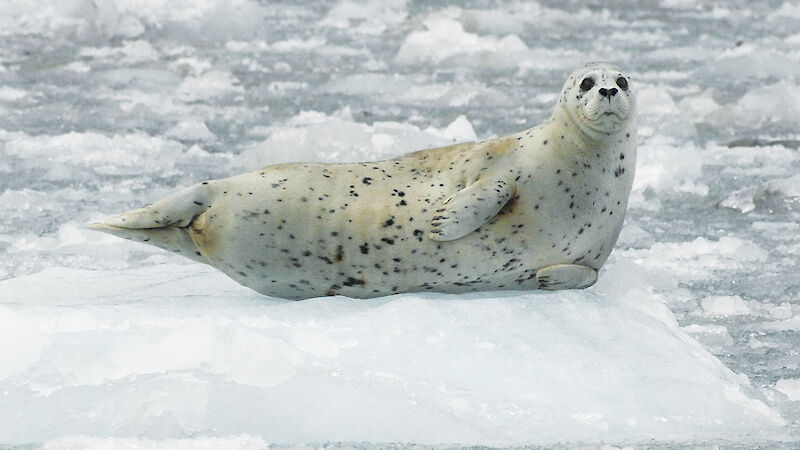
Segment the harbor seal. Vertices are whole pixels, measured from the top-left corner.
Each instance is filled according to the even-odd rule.
[[[505,289],[559,289],[584,288],[594,284],[620,233],[633,180],[636,157],[635,99],[629,76],[610,64],[594,63],[577,70],[566,80],[551,118],[541,125],[497,139],[419,151],[390,160],[342,164],[282,164],[228,178],[201,182],[144,208],[133,210],[92,225],[93,229],[161,247],[215,267],[242,284],[266,295],[296,299],[338,294],[361,298],[416,291],[457,292]]]

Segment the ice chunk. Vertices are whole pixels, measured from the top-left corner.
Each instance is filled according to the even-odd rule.
[[[124,438],[118,437],[102,437],[79,435],[65,436],[45,441],[41,447],[46,450],[72,450],[79,449],[112,450],[118,449],[155,450],[189,450],[208,449],[231,450],[262,450],[270,447],[270,443],[259,437],[245,434],[220,437],[198,437],[178,439],[158,439],[135,437]],[[302,449],[306,447],[296,447]]]
[[[641,246],[645,244],[650,245],[652,244],[652,235],[648,232],[637,225],[633,224],[625,224],[618,239],[618,245],[631,247],[636,246]]]
[[[698,6],[694,1],[690,0],[661,0],[658,5],[664,8],[687,9],[694,9]]]
[[[193,120],[182,120],[173,127],[166,131],[165,136],[187,141],[203,141],[214,140],[215,138],[214,134],[209,130],[203,121]]]
[[[63,135],[15,136],[7,142],[5,148],[0,150],[7,158],[25,158],[25,166],[36,165],[41,171],[40,176],[52,179],[77,179],[90,173],[108,175],[141,173],[143,165],[156,165],[162,170],[172,168],[182,153],[183,148],[180,143],[139,133],[109,137],[95,132],[71,132]]]
[[[798,174],[788,178],[778,179],[771,180],[765,183],[764,187],[766,191],[779,193],[787,197],[796,198],[800,198],[800,174]]]
[[[318,48],[325,44],[326,42],[325,38],[313,37],[308,39],[289,39],[272,43],[269,47],[272,50],[279,53],[285,53],[303,51],[307,51]]]
[[[151,61],[155,61],[159,59],[159,53],[147,40],[136,40],[134,41],[124,41],[121,47],[83,48],[79,55],[88,58],[107,59],[111,59],[123,64],[133,64]]]
[[[650,188],[657,192],[668,191],[707,195],[709,189],[707,185],[699,181],[702,174],[703,158],[698,148],[692,143],[678,144],[668,140],[653,139],[641,145],[638,154],[636,173],[633,187],[633,191],[643,191]]]
[[[483,85],[466,82],[452,83],[421,83],[407,77],[396,74],[390,75],[371,73],[364,73],[351,75],[338,79],[331,80],[322,87],[323,91],[349,95],[367,96],[372,99],[378,96],[381,100],[394,103],[418,105],[423,104],[446,104],[450,106],[462,106],[470,104],[480,105],[484,107],[504,105],[509,101],[508,96],[500,90]]]
[[[737,124],[748,126],[748,128],[757,128],[767,121],[777,121],[782,120],[795,122],[800,121],[800,94],[796,83],[783,81],[772,85],[760,87],[746,93],[737,103]],[[793,73],[800,71],[800,63],[797,63],[797,69]]]
[[[145,31],[144,25],[135,17],[131,15],[126,15],[120,18],[116,30],[114,30],[114,34],[125,38],[135,38],[141,36]]]
[[[344,0],[339,2],[330,10],[325,18],[319,22],[320,25],[338,28],[368,34],[380,34],[390,26],[397,26],[407,18],[406,5],[406,0],[390,0],[359,2],[355,2],[348,0]]]
[[[452,18],[429,18],[424,23],[425,31],[413,31],[406,37],[395,58],[398,63],[406,65],[411,64],[431,63],[441,65],[464,66],[494,70],[500,70],[518,67],[521,60],[528,58],[528,48],[517,35],[510,34],[502,38],[491,36],[482,36],[465,32],[460,22]]]
[[[779,379],[775,385],[775,389],[787,396],[790,401],[800,401],[800,379]]]
[[[7,378],[19,375],[29,370],[39,359],[43,349],[47,344],[46,334],[41,331],[36,324],[27,314],[4,306],[0,306],[0,383]]]
[[[701,305],[706,316],[722,316],[745,315],[750,313],[750,309],[740,296],[711,296],[705,298],[701,301]]]
[[[795,2],[783,2],[779,8],[772,10],[768,16],[769,19],[800,19],[800,7]]]
[[[177,94],[177,98],[185,102],[203,101],[223,97],[233,97],[241,95],[244,91],[239,81],[231,72],[219,70],[211,70],[198,76],[186,78],[178,88]]]
[[[720,146],[712,143],[705,148],[702,155],[704,164],[709,165],[721,166],[722,173],[729,175],[759,175],[767,177],[773,177],[778,174],[794,175],[793,165],[796,161],[800,161],[800,155],[795,151],[783,145],[766,144],[760,144],[756,141],[742,143],[745,145]]]
[[[432,127],[425,130],[425,131],[434,135],[437,135],[455,142],[471,142],[477,140],[477,137],[473,128],[466,116],[461,115],[457,118],[443,130],[438,130]]]
[[[705,346],[714,349],[720,349],[724,347],[732,345],[734,342],[732,337],[725,326],[719,325],[710,325],[692,324],[681,328],[681,329],[694,337]]]
[[[794,126],[800,119],[800,97],[797,82],[784,80],[768,85],[760,85],[748,91],[734,103],[726,104],[716,111],[707,115],[705,120],[715,127],[753,130],[768,127],[782,127],[788,130],[795,130]],[[736,62],[732,67],[784,67],[785,63],[775,62]],[[800,71],[800,63],[794,63],[794,68],[787,69],[793,74]],[[778,77],[789,78],[788,74],[766,74]]]
[[[637,112],[644,117],[652,115],[662,116],[667,115],[672,116],[680,112],[674,100],[667,90],[662,86],[643,85],[639,89],[637,96]]]
[[[647,250],[632,249],[625,252],[626,256],[634,258],[640,264],[646,268],[665,270],[670,271],[674,276],[689,279],[705,279],[711,277],[713,270],[725,270],[767,260],[769,253],[757,244],[748,240],[727,236],[715,241],[700,237],[688,242],[657,242]]]
[[[724,52],[715,59],[710,60],[707,67],[702,69],[706,76],[713,77],[723,76],[735,71],[737,77],[763,79],[773,77],[783,80],[791,79],[800,69],[800,63],[784,54],[776,51],[769,47],[762,47],[758,45],[745,44]]]
[[[721,206],[738,210],[744,213],[752,211],[762,202],[768,197],[775,196],[789,200],[794,200],[800,198],[800,175],[797,175],[787,178],[772,179],[757,186],[749,186],[735,191],[720,202]]]
[[[540,16],[543,12],[541,6],[534,2],[517,3],[513,8],[473,10],[474,9],[461,10],[458,18],[462,23],[465,30],[472,33],[495,34],[514,34],[518,35],[525,31],[526,22],[534,17]],[[517,8],[527,6],[526,11],[518,11]]]
[[[343,162],[364,161],[385,159],[415,150],[444,145],[451,144],[453,139],[466,139],[474,137],[474,130],[470,134],[471,126],[467,120],[457,120],[451,125],[453,129],[423,131],[412,125],[389,122],[375,122],[372,126],[352,121],[348,114],[331,116],[313,111],[305,111],[290,119],[287,127],[276,127],[271,130],[267,140],[244,151],[233,163],[242,168],[260,167],[269,164],[298,161]]]
[[[679,102],[678,107],[681,113],[690,115],[696,123],[704,120],[706,116],[719,110],[720,106],[714,99],[711,90],[709,89],[698,95],[689,95],[685,97]]]
[[[7,86],[0,86],[0,101],[5,102],[12,102],[17,101],[26,97],[29,95],[26,91],[14,88]]]
[[[738,210],[743,213],[747,213],[754,210],[756,208],[755,197],[759,190],[758,187],[751,186],[749,187],[742,188],[733,192],[720,202],[720,206]]]
[[[338,297],[292,302],[262,297],[203,265],[164,265],[124,271],[53,269],[0,282],[0,303],[15,303],[17,310],[0,309],[0,317],[9,317],[16,335],[26,338],[14,344],[15,351],[0,350],[0,368],[13,367],[0,382],[0,416],[4,417],[0,441],[11,444],[37,442],[76,432],[92,435],[143,436],[172,439],[192,434],[213,438],[248,433],[276,443],[347,441],[441,443],[466,442],[481,445],[517,445],[566,441],[737,438],[768,432],[784,422],[765,404],[746,396],[747,382],[736,376],[662,315],[670,312],[643,292],[636,304],[591,292],[495,292],[464,295],[409,294],[366,300]]]

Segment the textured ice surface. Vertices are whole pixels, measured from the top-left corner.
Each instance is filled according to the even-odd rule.
[[[261,297],[205,266],[172,264],[120,271],[93,271],[57,267],[4,282],[0,303],[27,307],[0,307],[0,324],[8,324],[0,334],[0,359],[7,363],[0,374],[4,395],[0,404],[1,442],[23,443],[70,434],[169,437],[254,433],[278,443],[336,440],[511,445],[597,439],[610,440],[664,438],[673,437],[751,439],[783,424],[779,415],[763,403],[748,396],[749,385],[682,332],[662,304],[646,296],[618,295],[619,300],[596,293],[495,293],[464,295],[397,295],[368,301],[338,297],[295,302]]]
[[[800,36],[797,25],[800,9],[794,2],[757,0],[753,2],[627,1],[581,4],[559,1],[339,1],[334,3],[240,0],[0,0],[0,393],[0,443],[47,442],[48,447],[261,447],[267,442],[356,440],[478,443],[656,441],[657,446],[685,442],[797,440],[800,429],[800,271]],[[540,123],[549,115],[565,76],[583,62],[608,59],[631,71],[639,97],[639,161],[628,216],[618,244],[596,287],[579,293],[424,297],[403,296],[359,302],[342,298],[292,303],[251,294],[215,272],[155,249],[87,231],[85,223],[156,200],[185,185],[285,161],[349,161],[384,158],[431,146],[503,135]],[[373,420],[376,428],[356,428],[349,419]]]

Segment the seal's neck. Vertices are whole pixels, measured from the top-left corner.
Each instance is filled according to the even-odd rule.
[[[586,126],[581,117],[576,117],[574,112],[568,108],[558,107],[554,112],[548,124],[555,131],[563,137],[562,142],[567,146],[582,152],[588,152],[607,147],[615,147],[618,142],[628,140],[620,138],[635,130],[635,120],[631,116],[626,123],[618,129],[611,132],[596,129]]]

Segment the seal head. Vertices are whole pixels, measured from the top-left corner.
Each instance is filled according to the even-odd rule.
[[[564,119],[574,124],[582,132],[584,139],[591,141],[603,140],[628,128],[635,115],[635,95],[629,76],[613,65],[605,63],[591,63],[573,72],[563,85],[561,97],[554,113],[554,117]]]

